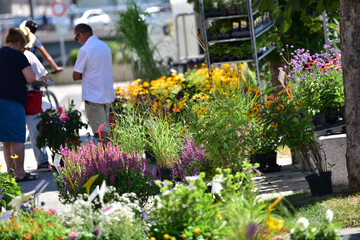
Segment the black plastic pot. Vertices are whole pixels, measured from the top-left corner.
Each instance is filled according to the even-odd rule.
[[[317,174],[306,176],[305,178],[308,183],[312,196],[322,196],[330,194],[333,194],[333,188],[331,176],[332,176],[332,172],[323,172],[325,173],[320,173],[320,175],[315,175]]]
[[[323,127],[326,123],[325,112],[321,111],[319,113],[315,114],[315,115],[312,120],[313,124],[315,127],[316,128]]]
[[[259,165],[260,165],[258,169],[260,170],[258,171],[263,171],[266,167],[266,163],[267,159],[266,158],[266,154],[256,154],[251,156],[251,163],[256,164],[254,163],[259,163]]]
[[[339,117],[343,119],[341,120],[345,120],[345,106],[340,106],[339,109]]]
[[[170,168],[159,168],[160,179],[163,180],[172,180],[172,172]]]
[[[325,114],[326,122],[329,123],[333,124],[337,122],[339,117],[338,113],[338,109],[336,108],[325,109]]]

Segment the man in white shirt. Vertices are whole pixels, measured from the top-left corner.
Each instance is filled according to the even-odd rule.
[[[88,120],[94,134],[100,131],[100,140],[106,139],[109,128],[109,115],[110,105],[115,99],[115,91],[113,87],[112,58],[110,49],[107,44],[100,40],[94,35],[90,26],[86,24],[77,24],[74,29],[75,40],[79,42],[82,46],[79,51],[73,72],[73,81],[82,80],[82,99],[85,103],[85,109]]]

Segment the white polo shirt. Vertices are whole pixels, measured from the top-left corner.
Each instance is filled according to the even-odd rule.
[[[112,58],[110,49],[106,43],[100,40],[93,34],[85,43],[80,49],[77,58],[74,68],[74,72],[82,73],[82,101],[87,101],[101,104],[114,102],[115,98],[115,91],[113,87]]]

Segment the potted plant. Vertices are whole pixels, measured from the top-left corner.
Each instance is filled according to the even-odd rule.
[[[306,168],[307,176],[306,178],[313,195],[320,195],[331,194],[332,192],[331,172],[327,171],[326,155],[320,150],[320,145],[316,140],[311,122],[311,117],[306,113],[307,107],[302,105],[302,101],[294,99],[292,93],[292,87],[285,86],[283,82],[282,90],[278,91],[276,98],[273,94],[263,98],[263,102],[255,104],[249,113],[249,118],[255,118],[258,123],[262,125],[262,129],[267,129],[269,130],[263,133],[266,137],[270,137],[279,139],[278,145],[285,145],[296,152],[298,158]],[[327,183],[327,187],[322,186],[317,188],[313,185]]]
[[[183,144],[183,140],[181,134],[180,135],[182,127],[178,125],[171,122],[171,119],[164,116],[158,117],[151,117],[148,121],[148,126],[147,124],[148,132],[147,143],[151,151],[149,151],[155,159],[155,164],[159,172],[161,179],[172,179],[171,172],[171,168],[173,164],[175,158],[178,154],[179,147]]]
[[[342,73],[340,57],[340,51],[335,52],[326,45],[324,47],[326,52],[310,54],[310,52],[303,49],[298,49],[292,52],[292,59],[287,60],[287,72],[288,80],[293,88],[295,98],[302,101],[304,106],[304,110],[313,117],[314,126],[321,127],[325,125],[326,116],[329,123],[336,123],[338,120],[338,108],[344,105],[344,94],[342,78]]]
[[[81,113],[75,109],[74,101],[72,100],[67,109],[60,107],[56,110],[52,109],[48,109],[40,114],[40,121],[37,127],[39,134],[37,138],[37,147],[42,148],[46,145],[49,147],[52,153],[53,161],[56,154],[60,154],[60,147],[66,145],[69,147],[73,147],[80,146],[81,140],[80,142],[79,130],[83,127],[87,128],[88,125],[82,122],[81,117]]]

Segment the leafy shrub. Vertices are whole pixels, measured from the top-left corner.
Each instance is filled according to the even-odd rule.
[[[37,146],[41,148],[47,145],[53,153],[60,153],[60,146],[64,146],[65,144],[70,147],[75,147],[80,145],[79,134],[79,130],[83,127],[87,128],[87,124],[83,123],[81,119],[81,113],[75,109],[74,101],[72,100],[67,110],[60,106],[56,111],[52,109],[48,109],[40,114],[40,121],[37,127],[39,134],[37,138]]]
[[[74,48],[76,49],[73,49],[70,51],[69,58],[72,65],[75,65],[76,59],[77,61],[77,56],[80,49],[78,48]]]
[[[22,194],[21,193],[22,188],[18,186],[15,180],[9,173],[5,172],[0,172],[0,214],[3,206],[6,209],[11,209],[8,205],[12,198],[13,198]],[[0,164],[0,170],[2,166]]]

